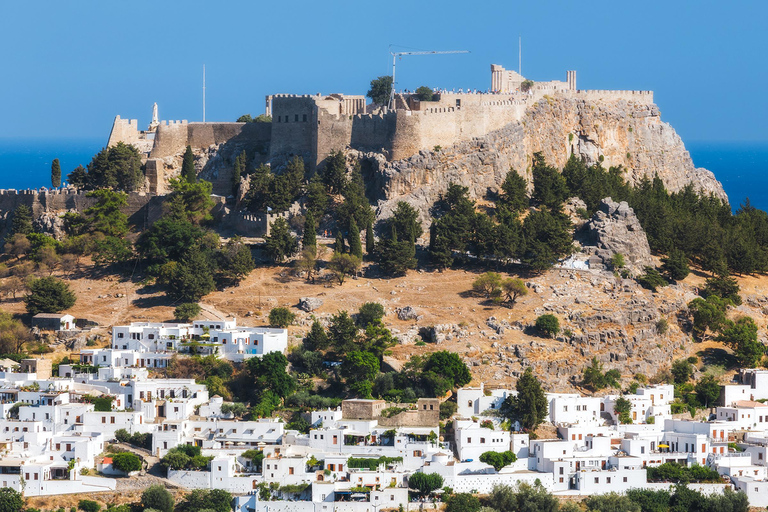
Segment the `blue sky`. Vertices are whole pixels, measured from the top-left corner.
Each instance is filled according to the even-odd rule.
[[[440,0],[433,2],[308,1],[131,1],[3,1],[0,5],[0,52],[3,72],[0,87],[0,137],[107,137],[114,115],[139,119],[140,125],[149,124],[152,103],[158,101],[161,119],[201,120],[201,66],[207,66],[207,120],[230,121],[245,113],[262,114],[266,93],[366,93],[370,79],[390,72],[389,44],[425,50],[471,50],[471,55],[405,57],[398,64],[398,87],[413,89],[421,85],[488,89],[492,62],[516,69],[518,35],[523,37],[523,75],[535,80],[564,79],[566,69],[577,69],[579,89],[652,89],[663,116],[686,140],[768,140],[768,29],[768,1],[736,1],[546,2]]]

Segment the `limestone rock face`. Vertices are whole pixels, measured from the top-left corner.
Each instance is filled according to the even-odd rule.
[[[657,173],[670,191],[678,191],[690,183],[696,190],[728,200],[722,186],[710,171],[696,168],[681,139],[670,125],[661,121],[658,106],[621,100],[590,100],[557,96],[545,98],[528,108],[522,120],[478,138],[462,141],[438,151],[423,151],[407,159],[391,162],[371,154],[360,154],[370,171],[364,174],[365,181],[381,193],[377,211],[379,218],[389,218],[399,200],[407,201],[422,213],[421,221],[429,222],[429,209],[452,182],[468,187],[471,198],[482,198],[489,189],[500,186],[510,168],[514,168],[530,181],[531,158],[534,152],[542,152],[548,164],[562,168],[571,154],[583,159],[590,165],[601,161],[604,167],[623,166],[625,180],[634,184],[646,176],[652,179]]]
[[[598,210],[585,226],[588,237],[588,241],[592,246],[585,246],[584,252],[594,255],[590,259],[590,268],[595,268],[596,264],[601,264],[608,268],[613,255],[619,253],[623,255],[628,269],[636,273],[642,271],[644,266],[652,264],[651,253],[646,235],[632,208],[625,202],[617,203],[609,197],[602,200]]]
[[[48,211],[44,211],[32,221],[36,231],[53,237],[58,240],[63,240],[66,234],[64,230],[64,222],[63,217],[59,216],[56,212]]]

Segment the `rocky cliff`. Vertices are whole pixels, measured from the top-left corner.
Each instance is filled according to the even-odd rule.
[[[529,108],[521,120],[484,136],[433,151],[424,151],[405,160],[389,162],[381,155],[374,153],[354,153],[366,162],[368,170],[366,177],[380,192],[379,217],[387,218],[398,200],[406,200],[425,214],[451,181],[468,187],[472,196],[478,198],[500,185],[511,167],[530,179],[531,154],[541,151],[549,163],[561,168],[572,153],[591,164],[602,160],[605,167],[622,165],[628,182],[636,183],[643,177],[658,174],[669,190],[676,191],[691,183],[698,190],[728,200],[722,186],[710,171],[695,167],[681,139],[669,124],[661,121],[659,110],[656,105],[620,100],[588,100],[559,95],[547,96]]]

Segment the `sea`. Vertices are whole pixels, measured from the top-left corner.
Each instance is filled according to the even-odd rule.
[[[86,166],[94,155],[106,145],[106,139],[102,138],[0,138],[0,189],[20,189],[50,187],[50,169],[53,158],[59,158],[62,170],[62,179],[79,165]],[[695,165],[710,170],[723,185],[734,211],[748,198],[753,206],[768,211],[768,142],[690,142],[686,144]]]

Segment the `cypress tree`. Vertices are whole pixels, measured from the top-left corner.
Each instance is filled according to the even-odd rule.
[[[374,251],[375,247],[375,242],[373,228],[373,223],[370,219],[366,227],[366,255],[372,255]]]
[[[14,211],[9,237],[15,234],[22,234],[26,235],[33,232],[32,215],[32,210],[27,206],[21,203]]]
[[[61,169],[59,160],[58,158],[53,160],[51,170],[51,183],[53,188],[58,188],[61,184]]]
[[[305,219],[303,236],[302,241],[302,246],[304,250],[310,247],[316,247],[317,244],[316,239],[316,227],[314,218],[311,212],[308,212]]]
[[[354,217],[350,219],[349,240],[350,254],[357,257],[362,259],[362,245],[360,239],[360,235],[359,230],[355,221]]]
[[[337,233],[335,243],[335,252],[342,253],[344,253],[345,249],[344,239],[341,231],[340,229]]]
[[[242,171],[242,160],[241,156],[243,156],[244,152],[235,159],[232,177],[232,194],[236,197],[239,188],[241,179]]]
[[[188,145],[183,158],[182,171],[181,173],[183,178],[189,183],[195,183],[197,180],[197,176],[194,163],[194,155],[191,146]]]

